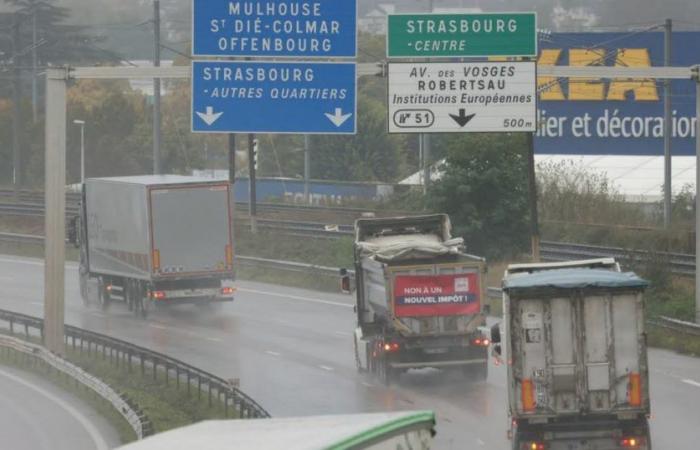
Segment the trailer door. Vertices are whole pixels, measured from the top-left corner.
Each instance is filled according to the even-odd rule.
[[[224,185],[197,186],[157,189],[150,190],[152,242],[153,247],[154,271],[163,276],[175,276],[232,271],[231,237],[229,207],[229,189]]]
[[[585,405],[591,412],[604,412],[610,410],[612,402],[612,393],[613,379],[611,375],[614,369],[614,362],[611,357],[613,353],[612,336],[611,297],[607,295],[589,295],[582,299],[583,307],[583,325],[582,334],[584,349],[583,355],[584,359],[585,381],[584,397],[586,398]]]

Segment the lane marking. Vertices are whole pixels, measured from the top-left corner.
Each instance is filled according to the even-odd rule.
[[[282,355],[280,353],[268,350],[264,352],[270,356],[278,357]]]
[[[77,409],[62,399],[43,389],[5,371],[0,368],[0,376],[3,376],[43,396],[59,406],[69,414],[83,427],[90,437],[98,450],[109,450],[109,446],[95,425]]]
[[[169,329],[169,327],[155,324],[151,323],[150,325],[149,323],[149,327],[158,329],[167,330]]]
[[[107,315],[103,313],[99,312],[91,312],[90,314],[97,317],[103,318],[107,318]]]
[[[223,342],[223,340],[218,338],[206,337],[205,340],[212,342]]]
[[[348,308],[353,308],[353,305],[344,303],[336,302],[314,298],[310,298],[285,294],[281,294],[272,292],[256,290],[255,289],[239,288],[238,291],[256,294],[272,296],[288,300],[296,300],[305,302],[322,304],[341,307]]]
[[[350,337],[354,335],[351,333],[339,331],[335,331],[334,334],[338,336],[345,337]]]
[[[479,446],[485,446],[486,444],[482,439],[478,438],[477,439],[476,441]]]
[[[682,382],[696,387],[700,388],[700,382],[695,381],[690,379],[683,379]]]
[[[323,365],[321,365],[318,367],[326,371],[333,371],[335,370],[331,367]]]
[[[375,385],[365,381],[364,380],[361,384],[367,387],[371,388],[375,387]]]

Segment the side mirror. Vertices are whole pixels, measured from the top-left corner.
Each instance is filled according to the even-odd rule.
[[[345,294],[350,294],[351,292],[351,283],[350,274],[349,274],[347,269],[341,267],[340,272],[340,291]]]
[[[500,344],[496,344],[492,346],[492,349],[493,355],[499,358],[502,356],[502,349]]]
[[[500,344],[501,342],[500,324],[496,324],[491,327],[491,342],[494,344]]]

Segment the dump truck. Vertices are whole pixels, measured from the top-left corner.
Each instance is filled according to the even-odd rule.
[[[651,440],[647,418],[650,414],[649,381],[645,328],[643,293],[648,283],[633,273],[623,273],[614,259],[598,259],[577,262],[511,265],[506,270],[503,283],[504,321],[501,328],[493,327],[491,336],[496,354],[504,351],[507,362],[507,383],[511,426],[509,433],[513,450],[576,450],[651,449]]]
[[[354,335],[355,360],[359,370],[373,373],[386,383],[396,379],[402,372],[416,368],[461,369],[470,380],[485,380],[488,372],[488,338],[483,331],[487,307],[483,302],[485,289],[483,277],[487,269],[483,258],[465,253],[463,239],[450,237],[450,218],[444,214],[397,218],[361,219],[356,222],[354,248],[357,326]]]
[[[136,315],[145,317],[152,306],[182,303],[195,303],[204,304],[233,300],[234,286],[231,197],[229,183],[194,177],[168,175],[87,179],[83,186],[80,215],[74,218],[69,229],[72,241],[80,248],[79,276],[81,296],[86,304],[97,304],[106,309],[113,301],[123,301]]]

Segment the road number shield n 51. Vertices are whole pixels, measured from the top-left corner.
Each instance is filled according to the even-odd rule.
[[[433,133],[488,132],[534,132],[536,128],[536,70],[534,62],[467,62],[463,63],[389,63],[388,90],[389,133]]]

